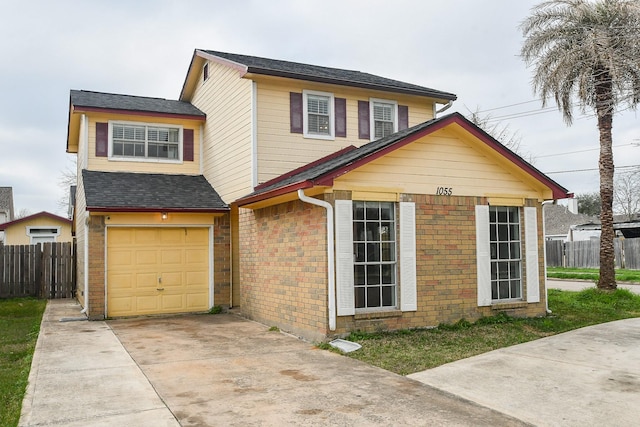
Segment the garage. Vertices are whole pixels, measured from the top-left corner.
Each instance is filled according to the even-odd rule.
[[[211,257],[210,240],[210,229],[205,227],[107,227],[107,270],[106,309],[108,317],[114,317],[207,311],[210,307]]]

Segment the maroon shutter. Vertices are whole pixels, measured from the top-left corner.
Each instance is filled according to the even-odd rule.
[[[194,129],[183,129],[183,161],[194,161]]]
[[[408,106],[398,105],[398,131],[403,130],[408,128]]]
[[[108,157],[108,123],[96,123],[96,149],[95,153],[96,157]]]
[[[370,133],[369,110],[369,102],[365,101],[358,101],[358,137],[361,139],[370,139]]]
[[[290,92],[290,133],[303,133],[303,98],[302,93],[298,93]]]
[[[334,98],[335,110],[335,137],[346,137],[346,99],[342,98]]]

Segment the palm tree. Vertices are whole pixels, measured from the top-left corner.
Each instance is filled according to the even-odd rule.
[[[587,108],[595,110],[599,132],[600,146],[599,164],[601,207],[600,278],[597,286],[601,289],[615,289],[613,210],[613,185],[614,167],[612,149],[612,122],[616,108],[623,105],[634,109],[640,101],[640,6],[638,0],[549,0],[534,6],[531,15],[520,26],[525,38],[521,53],[525,62],[534,67],[532,84],[535,93],[542,97],[543,107],[552,95],[567,124],[571,125],[573,100],[577,100],[583,113]]]

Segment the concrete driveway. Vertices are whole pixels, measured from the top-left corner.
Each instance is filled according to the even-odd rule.
[[[334,353],[317,349],[310,344],[231,314],[216,315],[194,315],[163,318],[118,320],[107,322],[128,352],[182,426],[202,426],[223,425],[236,426],[331,425],[339,426],[400,425],[493,426],[525,425],[515,419],[440,391],[415,381]]]

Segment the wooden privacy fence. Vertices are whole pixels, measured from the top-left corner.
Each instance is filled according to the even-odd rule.
[[[26,297],[28,296],[51,299],[64,298],[70,298],[74,296],[76,287],[75,279],[76,253],[74,243],[45,243],[34,245],[4,245],[0,243],[0,298]]]
[[[547,240],[545,246],[546,254],[547,266],[556,267],[599,268],[599,251],[600,239],[590,239],[592,240],[569,242],[555,241]],[[623,268],[640,270],[640,238],[622,239],[615,238],[614,242],[615,260],[615,268]]]

